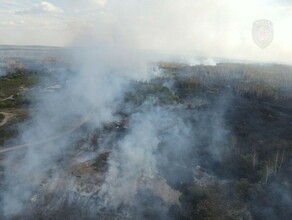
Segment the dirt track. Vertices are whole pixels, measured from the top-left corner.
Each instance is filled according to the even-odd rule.
[[[13,114],[12,113],[0,112],[0,114],[4,115],[4,119],[0,122],[0,127],[4,126],[8,121],[12,116],[13,118]]]
[[[38,145],[45,144],[55,141],[71,133],[79,128],[85,123],[87,122],[90,117],[92,113],[91,112],[86,115],[77,123],[74,126],[63,133],[58,135],[44,140],[32,142],[13,146],[1,148],[0,150],[0,154],[20,149]],[[2,113],[1,111],[0,113]]]
[[[12,95],[8,97],[3,99],[0,99],[0,103],[1,102],[9,100],[13,100],[14,99],[14,95]]]

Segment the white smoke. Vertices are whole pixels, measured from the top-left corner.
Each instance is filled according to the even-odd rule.
[[[38,101],[34,106],[36,110],[32,115],[32,120],[20,127],[19,143],[30,143],[31,146],[20,151],[7,154],[5,160],[5,182],[7,187],[2,195],[2,205],[5,217],[10,218],[26,209],[34,194],[43,183],[47,181],[50,172],[55,177],[60,177],[62,172],[58,163],[70,156],[76,147],[76,143],[84,134],[78,131],[71,133],[67,132],[78,128],[85,123],[92,129],[99,128],[104,124],[117,120],[115,114],[132,80],[147,80],[156,74],[149,70],[144,55],[136,48],[151,48],[164,50],[171,45],[171,49],[177,50],[186,48],[191,42],[199,45],[202,35],[206,36],[203,25],[198,21],[193,20],[191,15],[200,10],[201,3],[193,4],[194,12],[188,9],[186,15],[176,20],[188,6],[177,0],[174,5],[160,1],[152,1],[140,3],[132,1],[109,1],[106,5],[105,14],[101,15],[102,21],[93,22],[88,27],[79,29],[78,36],[74,36],[74,44],[88,46],[75,48],[70,63],[75,73],[62,80],[63,89],[52,94],[37,93]],[[212,126],[211,132],[198,130],[203,126],[199,125],[193,130],[190,125],[168,109],[159,109],[153,110],[151,106],[144,105],[145,110],[132,116],[129,125],[129,132],[113,149],[109,159],[109,167],[105,180],[100,189],[99,196],[103,201],[103,205],[117,207],[122,204],[132,204],[138,191],[144,188],[150,188],[154,191],[159,191],[161,184],[166,185],[160,174],[159,166],[167,166],[172,163],[165,155],[177,155],[184,159],[189,152],[196,149],[200,138],[204,139],[209,136],[209,149],[213,156],[220,158],[221,151],[218,147],[217,143],[223,143],[227,132],[223,127],[223,113],[212,115],[216,119],[211,123],[206,116],[202,123]],[[193,21],[196,24],[200,35],[188,35],[186,42],[179,36],[189,34],[189,28]],[[215,51],[214,55],[222,50],[214,48],[215,43],[210,39],[203,42],[202,47],[212,42],[211,46],[207,48],[207,53]],[[172,192],[173,198],[165,197],[165,201],[178,202],[178,195],[169,189],[167,193]],[[216,65],[212,59],[206,59],[201,64]],[[195,158],[188,158],[191,166],[196,165]],[[149,19],[152,14],[159,20]],[[173,22],[174,29],[169,28],[169,24]],[[153,182],[158,182],[158,187],[153,186]],[[166,152],[159,155],[158,150]],[[208,12],[213,15],[214,9]],[[126,15],[131,10],[131,16]],[[195,66],[197,61],[191,61]],[[37,144],[33,144],[40,141],[46,141]],[[186,22],[187,26],[180,26]],[[159,17],[162,11],[164,16]],[[227,50],[227,56],[231,50]],[[160,144],[165,147],[161,149]]]
[[[156,117],[152,117],[149,115],[137,115],[136,117],[137,121],[130,125],[131,129],[130,133],[123,140],[118,143],[118,149],[115,150],[111,156],[110,164],[107,176],[105,182],[101,188],[100,195],[104,200],[104,204],[107,206],[112,206],[117,207],[121,204],[133,204],[135,196],[144,181],[155,178],[157,178],[158,173],[156,165],[156,160],[155,156],[159,143],[159,139],[156,128],[154,124]]]
[[[12,152],[7,154],[5,160],[5,181],[7,188],[2,195],[2,205],[4,213],[6,217],[16,215],[22,211],[30,200],[33,194],[43,182],[47,179],[48,172],[53,172],[57,177],[59,172],[56,167],[57,161],[65,159],[67,153],[73,150],[76,145],[76,142],[82,133],[76,132],[70,136],[70,132],[79,128],[82,124],[87,123],[93,128],[97,128],[108,122],[115,120],[114,114],[121,100],[129,82],[134,79],[143,79],[147,78],[147,67],[145,62],[140,58],[139,54],[135,53],[124,45],[103,45],[92,48],[80,48],[76,49],[72,64],[75,74],[69,75],[59,83],[63,84],[63,88],[59,91],[49,94],[41,92],[33,95],[38,96],[38,100],[34,107],[38,110],[32,113],[32,118],[28,123],[24,124],[20,127],[20,136],[15,143],[24,144],[29,144],[29,147],[17,152]]]

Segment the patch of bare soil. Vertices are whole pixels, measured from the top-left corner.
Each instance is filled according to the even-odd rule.
[[[4,119],[3,117],[2,121],[0,121],[0,127],[4,126],[14,115],[15,114],[4,112],[0,112],[0,114],[4,115]]]

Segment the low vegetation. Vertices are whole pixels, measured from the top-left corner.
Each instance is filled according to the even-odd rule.
[[[23,69],[16,69],[14,70],[9,72],[5,75],[1,77],[0,78],[0,100],[8,97],[12,95],[15,95],[19,93],[21,89],[24,89],[30,87],[34,85],[39,81],[39,77],[37,73],[33,72]]]
[[[181,206],[172,208],[170,215],[178,219],[269,219],[269,215],[263,209],[271,209],[276,216],[270,219],[288,219],[291,214],[290,208],[284,209],[289,203],[284,202],[285,192],[292,198],[292,174],[291,170],[292,144],[291,128],[289,122],[292,117],[292,68],[278,65],[263,66],[259,65],[229,64],[222,64],[215,66],[193,66],[169,64],[164,63],[159,66],[164,70],[160,77],[148,82],[138,83],[135,90],[126,94],[125,101],[138,106],[146,102],[150,102],[155,105],[175,105],[180,104],[185,105],[187,109],[191,106],[196,98],[208,99],[208,105],[202,109],[197,111],[207,112],[216,102],[222,94],[229,100],[226,107],[224,119],[230,133],[229,140],[221,159],[214,158],[205,150],[207,145],[202,142],[199,156],[202,160],[200,165],[205,168],[204,172],[212,174],[218,181],[207,185],[200,185],[195,181],[185,182],[181,185],[174,185],[183,193],[180,199]]]
[[[15,125],[20,122],[27,119],[28,117],[27,109],[31,103],[32,97],[26,94],[26,90],[28,90],[32,87],[36,85],[40,80],[40,76],[38,73],[21,68],[16,68],[8,71],[6,75],[0,77],[0,111],[9,113],[14,116],[9,119],[6,124],[0,127],[0,145],[5,145],[6,141],[16,137],[18,133],[17,128]],[[5,115],[0,114],[0,123]]]

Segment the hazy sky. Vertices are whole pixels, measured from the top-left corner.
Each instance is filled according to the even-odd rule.
[[[98,42],[121,42],[138,48],[169,51],[192,51],[197,55],[227,57],[232,58],[265,61],[292,62],[292,0],[198,0],[51,0],[47,1],[29,0],[0,0],[0,44],[56,45],[61,46],[88,44]],[[262,18],[272,20],[274,27],[274,41],[269,47],[262,49],[255,45],[252,39],[252,25],[254,21]]]

